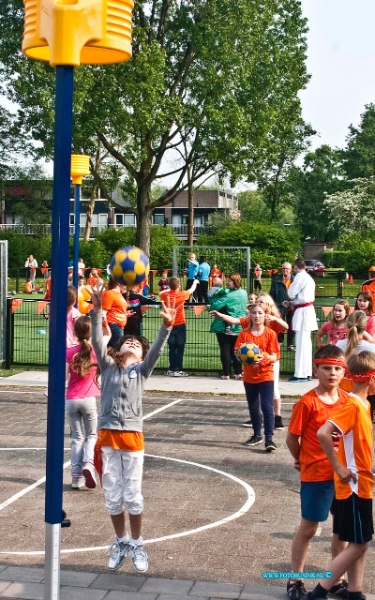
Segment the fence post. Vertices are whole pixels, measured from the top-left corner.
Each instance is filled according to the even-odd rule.
[[[19,291],[19,269],[16,269],[16,292],[18,295]]]
[[[12,318],[12,299],[7,297],[6,316],[6,337],[5,360],[5,368],[9,370],[11,366],[12,352],[12,336],[13,338],[12,332],[14,332],[13,326],[14,322]]]
[[[340,271],[338,272],[337,291],[337,296],[338,298],[342,298],[343,296],[343,282],[345,277],[345,273],[344,271]]]

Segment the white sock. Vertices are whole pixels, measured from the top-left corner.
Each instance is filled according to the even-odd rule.
[[[143,539],[140,535],[139,539],[135,540],[134,539],[130,537],[130,539],[131,543],[135,545],[135,546],[139,546],[143,544]]]
[[[122,543],[128,543],[130,540],[131,539],[129,534],[127,532],[123,538],[118,538],[117,536],[117,540]]]

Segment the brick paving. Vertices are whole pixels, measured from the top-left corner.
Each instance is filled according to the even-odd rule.
[[[277,453],[269,456],[260,445],[252,450],[240,444],[252,433],[239,425],[248,417],[243,396],[169,393],[147,392],[144,401],[145,415],[178,399],[182,400],[145,421],[146,449],[147,454],[144,479],[145,513],[143,532],[150,558],[150,567],[147,577],[134,575],[130,561],[126,561],[120,572],[108,574],[103,549],[61,553],[61,599],[152,600],[235,598],[246,600],[285,599],[285,581],[264,582],[262,571],[289,571],[291,537],[299,519],[299,481],[285,444],[285,431],[276,432]],[[0,448],[1,466],[0,504],[44,476],[46,399],[39,388],[9,388],[0,387]],[[44,599],[44,555],[14,555],[9,552],[36,552],[44,550],[44,487],[43,483],[0,511],[0,598]],[[113,532],[104,506],[102,489],[71,491],[69,470],[64,471],[64,507],[72,521],[71,528],[62,530],[62,551],[104,546],[112,542]],[[322,523],[320,535],[311,543],[306,570],[321,571],[329,563],[331,524]],[[155,539],[198,528],[225,518],[241,509],[248,497],[246,488],[221,473],[205,470],[199,464],[231,475],[249,484],[255,492],[255,501],[248,511],[238,519],[185,536],[159,541]],[[375,582],[372,568],[375,552],[372,544],[368,557],[364,589],[370,599],[375,600]],[[284,397],[283,416],[287,422],[294,401]],[[69,436],[66,428],[65,460],[69,460]]]

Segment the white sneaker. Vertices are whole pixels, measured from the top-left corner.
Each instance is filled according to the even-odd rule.
[[[174,376],[174,372],[172,370],[169,370],[163,374],[166,376]]]
[[[85,479],[86,487],[90,489],[94,489],[97,485],[96,481],[95,468],[93,464],[89,463],[85,463],[84,467],[83,468],[83,475]]]
[[[188,374],[182,371],[175,371],[174,373],[174,377],[187,377],[188,375]]]
[[[105,555],[110,557],[107,566],[108,570],[114,571],[118,570],[122,565],[125,560],[131,549],[131,545],[127,542],[120,542],[116,535],[114,541],[108,548]]]
[[[132,555],[132,559],[134,570],[138,573],[145,573],[148,569],[148,556],[146,551],[144,550],[143,545],[131,545],[131,549],[130,551]]]
[[[83,476],[79,476],[77,477],[72,477],[72,483],[71,485],[72,489],[83,489],[85,486],[85,479]]]

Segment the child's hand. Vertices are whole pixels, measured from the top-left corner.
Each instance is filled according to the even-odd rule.
[[[91,296],[91,300],[95,311],[100,311],[102,308],[102,294],[103,290],[104,289],[100,288],[92,291],[92,292],[88,290]]]
[[[210,316],[221,318],[222,316],[222,315],[219,311],[215,310],[209,312]]]
[[[355,483],[357,482],[357,478],[356,474],[351,471],[346,467],[342,465],[341,465],[335,469],[337,475],[342,483],[349,483],[351,479]]]
[[[161,310],[159,315],[163,317],[163,323],[166,327],[170,327],[174,322],[176,314],[176,310],[175,308],[167,307],[164,301],[161,301]]]

